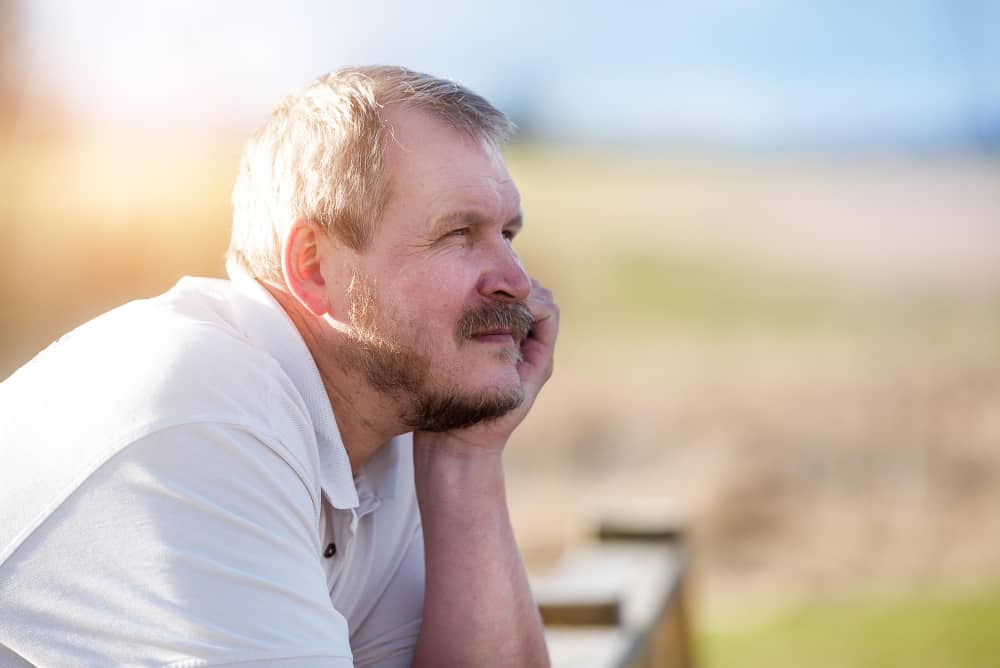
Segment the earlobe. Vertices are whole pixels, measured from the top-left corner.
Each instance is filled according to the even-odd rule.
[[[326,282],[322,272],[322,241],[325,237],[323,232],[314,220],[303,218],[293,222],[285,236],[282,251],[282,267],[288,291],[307,309],[317,317],[330,312],[330,303],[326,288]]]

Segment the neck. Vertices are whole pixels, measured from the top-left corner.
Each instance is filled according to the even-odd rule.
[[[402,411],[399,400],[376,390],[369,383],[362,368],[352,362],[352,356],[347,352],[356,344],[348,334],[308,311],[293,297],[279,287],[266,284],[268,290],[289,316],[302,337],[316,364],[337,423],[338,428],[352,467],[352,473],[356,474],[381,446],[393,437],[408,431],[401,418]]]

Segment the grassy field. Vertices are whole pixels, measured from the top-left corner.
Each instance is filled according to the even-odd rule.
[[[999,619],[1000,545],[1000,237],[1000,162],[971,158],[748,161],[687,156],[635,156],[521,145],[509,151],[510,168],[522,191],[527,225],[517,245],[530,270],[557,293],[563,316],[555,375],[507,451],[513,517],[530,569],[544,570],[604,512],[681,513],[692,524],[702,652],[709,666],[983,666],[1000,652],[987,632]],[[6,242],[0,249],[0,378],[62,333],[117,303],[162,292],[182,274],[221,275],[228,230],[228,196],[238,156],[238,142],[214,138],[151,139],[107,136],[20,139],[0,155],[1,219]],[[726,621],[726,611],[745,600],[785,612],[737,629]]]
[[[698,657],[703,668],[738,666],[744,668],[774,668],[808,666],[812,668],[882,668],[886,666],[905,666],[909,668],[991,668],[997,665],[1000,649],[1000,587],[945,595],[920,594],[813,601],[775,615],[763,622],[732,628],[706,628],[698,637]]]

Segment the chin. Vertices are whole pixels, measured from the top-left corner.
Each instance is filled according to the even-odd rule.
[[[496,392],[508,394],[522,391],[522,382],[515,363],[504,362],[496,365],[491,369],[481,374],[470,375],[470,380],[475,377],[478,382],[470,383],[466,391],[472,394]]]
[[[515,368],[511,374],[494,374],[478,383],[443,389],[426,388],[414,401],[404,419],[413,430],[440,432],[464,428],[499,418],[519,407],[524,399],[524,389]]]

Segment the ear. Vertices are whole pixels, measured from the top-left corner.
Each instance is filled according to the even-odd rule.
[[[282,267],[288,291],[313,315],[320,316],[330,312],[331,306],[325,279],[322,272],[322,259],[326,234],[314,220],[302,218],[294,221],[285,235],[282,250]]]

